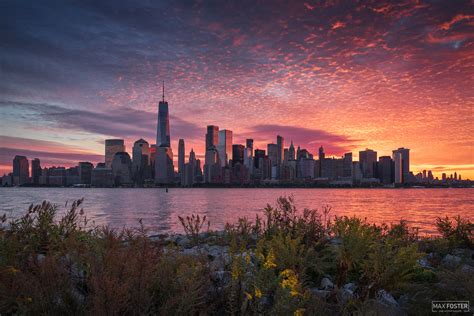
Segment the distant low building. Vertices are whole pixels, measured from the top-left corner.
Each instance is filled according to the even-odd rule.
[[[105,163],[98,163],[96,167],[92,170],[91,177],[91,186],[96,187],[112,187],[114,184],[114,179],[113,175],[112,168],[107,167]]]

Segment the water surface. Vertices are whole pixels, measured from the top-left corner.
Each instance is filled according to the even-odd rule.
[[[47,200],[58,204],[63,211],[65,202],[85,197],[83,207],[88,218],[99,224],[106,224],[116,227],[138,227],[138,220],[143,218],[143,223],[153,233],[182,232],[177,216],[196,214],[205,215],[210,220],[212,229],[222,229],[226,222],[234,222],[240,217],[255,218],[268,203],[273,204],[280,195],[294,195],[298,209],[313,208],[320,209],[326,205],[330,205],[332,209],[331,215],[356,215],[375,223],[392,223],[400,219],[406,219],[412,226],[419,227],[421,233],[430,234],[435,232],[433,224],[438,216],[450,216],[461,215],[474,220],[474,189],[302,189],[298,188],[282,189],[207,189],[193,189],[171,188],[167,194],[164,189],[145,189],[107,188],[101,189],[79,188],[0,188],[0,215],[5,213],[12,218],[17,217],[24,213],[29,204]]]

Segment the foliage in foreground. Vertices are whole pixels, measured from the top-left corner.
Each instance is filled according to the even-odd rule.
[[[422,238],[403,221],[392,226],[374,225],[355,217],[330,217],[330,208],[326,207],[320,212],[312,210],[297,211],[292,197],[278,199],[275,207],[268,205],[253,223],[244,217],[233,224],[227,224],[224,232],[201,232],[207,219],[194,216],[179,219],[192,242],[188,246],[168,240],[148,238],[145,228],[114,230],[104,227],[91,227],[85,219],[81,208],[82,200],[75,201],[58,221],[58,207],[46,202],[29,208],[24,216],[7,224],[4,218],[0,231],[0,314],[124,314],[128,315],[149,314],[178,315],[213,314],[270,314],[289,315],[386,313],[388,307],[380,299],[380,293],[390,292],[401,303],[390,307],[397,313],[429,314],[432,299],[472,299],[474,295],[472,265],[473,225],[469,220],[461,218],[439,218],[436,224],[442,238]],[[443,264],[442,257],[455,250],[472,254],[453,264]],[[215,247],[226,250],[220,261],[201,249]]]

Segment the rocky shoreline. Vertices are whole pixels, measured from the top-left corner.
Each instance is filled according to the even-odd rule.
[[[173,252],[186,256],[205,257],[211,271],[210,276],[213,282],[212,291],[218,294],[231,285],[231,268],[232,256],[229,245],[222,244],[222,240],[225,236],[225,230],[209,233],[199,233],[197,245],[187,234],[167,234],[149,235],[150,239],[162,245],[164,253]],[[433,271],[438,269],[453,272],[457,271],[467,278],[474,276],[474,249],[462,248],[455,248],[445,254],[433,252],[427,253],[417,261],[420,267]],[[310,287],[310,292],[323,301],[333,300],[343,305],[352,299],[357,299],[357,283],[349,282],[340,287],[336,286],[333,279],[330,275],[325,275],[321,280],[319,286]],[[384,289],[379,289],[374,297],[372,308],[386,315],[408,315],[408,302],[412,299],[407,294],[396,297]],[[337,238],[330,238],[327,243],[336,250],[341,244],[341,240]],[[255,255],[251,249],[239,255],[243,257],[248,253],[253,262]],[[444,289],[448,285],[441,283],[433,284],[440,289]],[[253,242],[258,241],[255,236]]]

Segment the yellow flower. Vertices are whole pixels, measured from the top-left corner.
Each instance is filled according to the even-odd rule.
[[[247,253],[245,257],[245,260],[247,265],[250,264],[251,258],[249,254]]]
[[[240,273],[238,265],[234,263],[232,266],[231,273],[233,281],[234,280],[235,280],[239,279]]]
[[[294,316],[303,316],[304,314],[305,309],[298,309],[294,312]]]
[[[256,298],[260,298],[262,297],[262,293],[260,289],[257,287],[255,289],[255,296]]]
[[[9,266],[6,271],[11,273],[12,274],[17,274],[15,273],[19,272],[19,270],[12,266]]]
[[[282,279],[280,283],[281,287],[289,289],[292,296],[296,296],[299,295],[298,288],[298,279],[294,271],[290,269],[286,269],[280,273],[280,275]]]
[[[272,250],[271,248],[268,254],[264,263],[264,268],[267,269],[275,268],[277,266],[275,262],[275,256],[273,252],[273,248]]]
[[[247,292],[245,292],[245,294],[248,300],[252,300],[253,298],[251,294]]]

